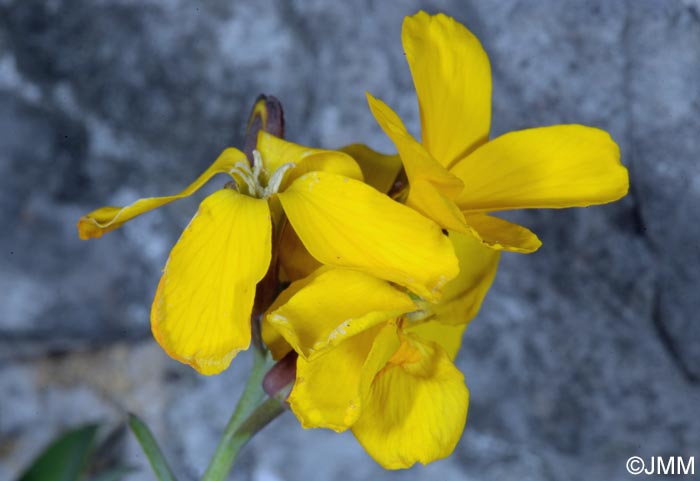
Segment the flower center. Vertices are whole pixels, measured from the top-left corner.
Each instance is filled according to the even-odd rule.
[[[270,176],[268,171],[264,167],[262,157],[258,150],[252,150],[253,162],[252,169],[248,162],[237,162],[229,172],[233,178],[237,190],[250,196],[255,198],[266,199],[278,192],[287,171],[295,167],[297,165],[290,162],[279,166]]]
[[[401,318],[401,325],[412,325],[421,324],[430,320],[434,317],[435,313],[434,313],[430,303],[414,294],[410,293],[410,295],[417,308],[416,310],[405,314]]]

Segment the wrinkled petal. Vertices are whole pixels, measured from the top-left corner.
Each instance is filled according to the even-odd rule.
[[[261,152],[265,170],[265,174],[269,176],[284,164],[292,163],[296,166],[286,175],[285,179],[281,185],[280,190],[284,190],[292,181],[308,172],[319,171],[330,172],[362,181],[363,175],[360,167],[351,156],[343,152],[318,149],[299,145],[274,136],[262,130],[259,134],[257,149]]]
[[[383,193],[388,193],[395,181],[402,167],[402,163],[399,155],[388,155],[377,152],[365,145],[361,144],[353,144],[341,148],[340,150],[353,157],[360,167],[363,173],[365,182]]]
[[[245,154],[235,148],[228,148],[220,155],[212,165],[191,184],[177,195],[162,197],[156,197],[140,199],[128,206],[124,207],[109,206],[98,209],[82,217],[77,224],[80,238],[84,240],[101,237],[105,233],[115,229],[137,216],[179,199],[189,196],[198,190],[214,175],[227,172],[238,162],[247,162]]]
[[[395,288],[387,282],[362,272],[339,269],[326,269],[294,294],[282,305],[268,314],[266,318],[300,355],[310,360],[332,348],[347,339],[378,324],[382,324],[407,312],[414,311],[416,307],[409,295]],[[297,289],[293,284],[290,288]]]
[[[278,295],[263,316],[261,321],[262,329],[262,337],[263,341],[270,351],[274,360],[279,360],[292,350],[292,347],[273,324],[269,322],[269,314],[278,309],[286,303],[301,290],[316,279],[320,275],[327,271],[328,267],[322,266],[303,278],[293,282]]]
[[[422,129],[422,144],[443,166],[448,167],[457,159],[488,139],[491,113],[491,74],[489,60],[478,39],[460,23],[443,14],[431,16],[422,11],[404,20],[402,32],[403,45],[413,78],[419,103]]]
[[[471,228],[470,233],[485,245],[493,249],[524,253],[531,253],[537,250],[541,246],[541,242],[537,236],[528,229],[524,227],[499,218],[482,214],[468,214],[466,217],[467,222]]]
[[[394,201],[367,185],[349,178],[323,172],[314,172],[305,175],[294,181],[286,191],[278,194],[290,222],[301,240],[312,255],[321,262],[327,265],[361,271],[406,287],[428,300],[438,300],[443,285],[458,274],[458,264],[451,244],[438,225],[409,208]]]
[[[352,432],[370,455],[386,469],[396,469],[407,468],[418,462],[425,464],[449,456],[460,439],[466,420],[469,396],[462,373],[455,367],[445,352],[435,344],[421,342],[414,337],[403,336],[401,347],[392,357],[388,364],[376,377],[363,404],[361,415],[352,428]]]
[[[445,286],[441,301],[431,306],[436,320],[442,323],[460,325],[469,323],[476,315],[495,277],[501,253],[485,246],[472,236],[450,231],[450,239],[453,244],[460,266],[460,274]]]
[[[297,361],[297,379],[288,399],[291,408],[304,428],[328,428],[340,432],[349,428],[358,418],[362,409],[362,400],[366,395],[373,379],[400,346],[395,325],[384,325],[369,329],[343,342],[319,359],[308,361],[300,356]]]
[[[282,232],[280,240],[280,247],[278,253],[279,257],[279,261],[284,273],[291,282],[306,277],[321,266],[321,265],[307,250],[292,227],[289,223],[285,223]]]
[[[465,187],[457,202],[463,211],[494,211],[527,208],[553,208],[578,207],[611,202],[624,196],[628,190],[628,171],[620,162],[619,148],[606,131],[580,125],[559,125],[517,131],[505,134],[480,147],[455,165],[450,171],[464,181]]]
[[[151,311],[151,323],[154,336],[166,352],[174,358],[190,365],[202,374],[215,374],[227,368],[231,360],[240,350],[247,349],[251,336],[250,317],[257,284],[266,273],[271,258],[271,224],[267,202],[242,195],[230,189],[223,189],[207,197],[173,249],[164,270]]]

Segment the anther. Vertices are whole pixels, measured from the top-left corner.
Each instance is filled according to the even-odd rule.
[[[269,180],[268,185],[264,188],[263,195],[266,198],[278,192],[285,175],[287,171],[295,167],[297,164],[291,163],[286,163],[279,167],[272,175]]]

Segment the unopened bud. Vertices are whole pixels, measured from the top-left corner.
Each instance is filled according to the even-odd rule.
[[[284,138],[284,118],[282,104],[276,97],[263,95],[261,93],[258,97],[251,111],[246,131],[243,150],[252,166],[253,162],[252,152],[257,146],[258,133],[262,130],[280,138]]]
[[[292,387],[296,377],[296,372],[297,352],[291,351],[268,371],[264,378],[262,383],[264,391],[271,397],[276,397],[281,396],[286,400]]]

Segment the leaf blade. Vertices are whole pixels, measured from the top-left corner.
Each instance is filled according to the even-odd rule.
[[[95,437],[98,428],[98,424],[91,424],[79,428],[73,429],[55,438],[40,454],[27,469],[19,479],[19,481],[78,481],[86,466],[94,447]]]
[[[159,481],[176,481],[176,479],[167,463],[163,454],[148,426],[137,416],[133,414],[129,414],[129,426],[139,442],[145,454],[149,461],[156,476]]]

